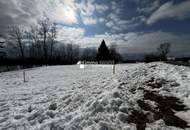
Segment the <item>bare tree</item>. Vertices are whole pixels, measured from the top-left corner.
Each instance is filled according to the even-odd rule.
[[[67,59],[69,63],[72,63],[73,61],[73,44],[67,44],[66,49]]]
[[[55,43],[56,35],[56,24],[53,23],[50,28],[49,36],[50,42],[50,59],[52,59],[53,53],[53,49],[54,45],[56,42]]]
[[[72,64],[78,61],[79,59],[79,46],[75,44],[67,44],[66,47],[66,57],[65,58],[66,62]]]
[[[111,43],[110,46],[110,51],[111,59],[115,61],[113,62],[117,62],[122,60],[120,53],[118,51],[118,47],[116,43]]]
[[[89,47],[85,48],[82,52],[80,59],[83,60],[89,60],[93,61],[96,60],[97,50],[94,48],[87,48]]]
[[[38,56],[38,57],[42,56],[41,47],[41,43],[40,45],[41,41],[40,43],[39,29],[37,26],[31,26],[29,34],[29,38],[31,41],[31,56]]]
[[[73,47],[73,59],[74,61],[72,62],[78,62],[79,58],[79,45],[74,44]]]
[[[66,60],[66,55],[67,57],[66,52],[66,45],[62,43],[61,44],[57,44],[57,46],[55,46],[55,48],[56,50],[54,54],[55,54],[56,60],[61,60],[65,62]]]
[[[20,57],[23,59],[25,59],[25,52],[24,48],[25,50],[25,45],[23,44],[25,44],[24,40],[25,32],[23,28],[24,27],[18,26],[14,25],[16,26],[11,26],[10,29],[9,37],[8,37],[9,39],[7,40],[12,40],[8,42],[15,48],[19,48],[18,49],[20,53]]]
[[[160,59],[164,61],[167,60],[167,56],[170,51],[171,46],[169,42],[167,42],[160,44],[160,46],[158,47],[158,51],[160,56]]]
[[[48,20],[47,18],[39,22],[40,28],[40,35],[42,36],[43,42],[43,48],[45,61],[47,61],[48,56],[47,45],[47,41],[48,35],[50,28],[50,23],[49,18]]]
[[[115,43],[111,43],[110,46],[110,53],[113,59],[115,59],[116,54],[117,52],[116,53],[117,45]]]

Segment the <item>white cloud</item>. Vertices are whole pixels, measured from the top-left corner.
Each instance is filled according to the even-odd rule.
[[[99,18],[99,22],[101,23],[107,21],[103,18]]]
[[[92,16],[93,15],[95,11],[95,7],[93,3],[95,1],[92,1],[88,0],[90,1],[84,0],[80,3],[78,4],[77,5],[77,6],[79,9],[82,16]]]
[[[110,8],[106,5],[95,4],[96,10],[98,13],[103,13],[109,9]]]
[[[106,26],[110,28],[114,26],[114,22],[112,21],[110,21],[106,23]]]
[[[117,8],[117,3],[114,1],[112,1],[111,4],[112,10],[116,10]]]
[[[96,4],[95,1],[96,0],[82,0],[81,3],[78,3],[77,6],[80,12],[80,14],[82,21],[85,25],[88,25],[97,24],[98,20],[97,18],[93,17],[93,16],[97,10],[100,13],[107,10],[108,7],[105,5]]]
[[[74,10],[70,7],[64,6],[66,7],[62,6],[61,7],[57,7],[56,10],[55,14],[53,16],[55,20],[56,21],[60,23],[69,24],[74,24],[79,23],[76,21],[78,21],[76,17],[76,14]]]
[[[76,10],[77,10],[76,6],[75,5],[74,0],[67,0],[63,1],[62,2],[60,1],[58,2],[55,8],[55,12],[54,10],[51,17],[53,18],[51,19],[55,19],[58,23],[59,22],[67,24],[74,24],[78,23]]]
[[[174,4],[173,2],[168,2],[162,5],[159,9],[155,11],[147,21],[147,24],[152,24],[160,20],[168,18],[184,19],[186,19],[184,18],[190,17],[190,1],[188,0],[183,2],[182,2],[178,4]]]
[[[85,25],[89,25],[96,24],[97,23],[97,19],[96,18],[88,17],[83,17],[82,20],[83,18],[83,22]]]
[[[108,18],[114,21],[115,22],[119,21],[120,18],[119,18],[117,14],[113,13],[110,13],[108,16]]]
[[[112,35],[105,33],[106,34],[101,34],[95,35],[92,37],[84,37],[84,38],[80,40],[80,45],[83,47],[98,47],[103,39],[105,40],[107,45],[109,45],[111,43],[115,42],[114,37],[113,39]]]
[[[1,30],[3,30],[7,28],[7,26],[14,24],[20,24],[25,25],[30,24],[36,22],[36,18],[38,18],[39,17],[41,13],[37,6],[35,5],[37,5],[35,0],[33,1],[28,0],[24,1],[16,0],[8,0],[4,1],[0,1],[0,26]]]
[[[108,10],[110,8],[106,5],[100,4],[95,3],[95,0],[82,0],[81,3],[78,3],[77,6],[80,12],[80,14],[82,21],[85,25],[96,24],[98,20],[98,19],[93,16],[96,13],[94,12],[102,13]],[[102,22],[102,19],[101,20]]]
[[[77,41],[83,38],[85,33],[85,30],[81,28],[70,27],[62,26],[61,26],[58,28],[57,37],[58,35],[57,39],[58,41],[62,41],[68,43],[72,42],[73,43],[77,44]]]
[[[144,22],[143,19],[144,21],[144,17],[142,16],[134,17],[128,20],[124,19],[121,19],[118,15],[114,13],[110,13],[108,16],[108,19],[106,24],[105,25],[110,28],[112,33],[116,33],[131,29],[132,29],[140,25],[140,23]]]
[[[137,10],[138,12],[143,13],[148,13],[148,14],[153,12],[151,11],[153,11],[159,7],[160,5],[160,4],[159,0],[156,0],[152,2],[149,1],[144,3],[145,5],[145,7],[141,8],[138,7]]]

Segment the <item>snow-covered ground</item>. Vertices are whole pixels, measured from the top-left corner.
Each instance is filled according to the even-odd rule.
[[[184,129],[188,130],[190,125],[190,68],[171,65],[159,62],[146,64],[142,63],[136,64],[125,64],[116,66],[116,75],[112,74],[112,65],[89,65],[84,68],[86,69],[80,69],[79,65],[67,66],[52,66],[35,68],[30,70],[26,70],[26,78],[27,82],[23,83],[23,71],[24,70],[0,73],[0,129],[3,130],[72,130],[133,130],[137,129],[139,130],[164,129],[162,130]]]

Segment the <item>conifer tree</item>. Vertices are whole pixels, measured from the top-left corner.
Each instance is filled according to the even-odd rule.
[[[104,40],[103,40],[100,45],[98,49],[97,58],[98,61],[105,60],[110,60],[110,52]]]

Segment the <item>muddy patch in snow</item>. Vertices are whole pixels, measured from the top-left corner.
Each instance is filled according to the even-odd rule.
[[[187,111],[188,109],[179,99],[175,97],[165,96],[158,94],[158,93],[146,90],[145,89],[144,99],[142,100],[138,100],[137,102],[140,107],[145,111],[146,111],[146,114],[140,113],[142,114],[137,114],[140,112],[134,112],[133,116],[138,117],[138,116],[143,118],[137,118],[139,122],[132,120],[136,122],[132,122],[137,124],[137,130],[144,130],[145,126],[146,128],[146,123],[152,123],[161,119],[164,120],[164,121],[167,126],[172,126],[184,129],[189,127],[187,122],[180,118],[175,115],[175,111]],[[153,107],[145,101],[147,100],[155,102],[156,106]],[[139,129],[138,127],[139,125]]]
[[[175,81],[171,80],[167,80],[163,78],[159,78],[151,77],[151,78],[143,83],[143,85],[145,85],[151,87],[152,89],[156,88],[160,88],[164,86],[165,85],[167,85],[171,87],[177,87],[181,85]]]

